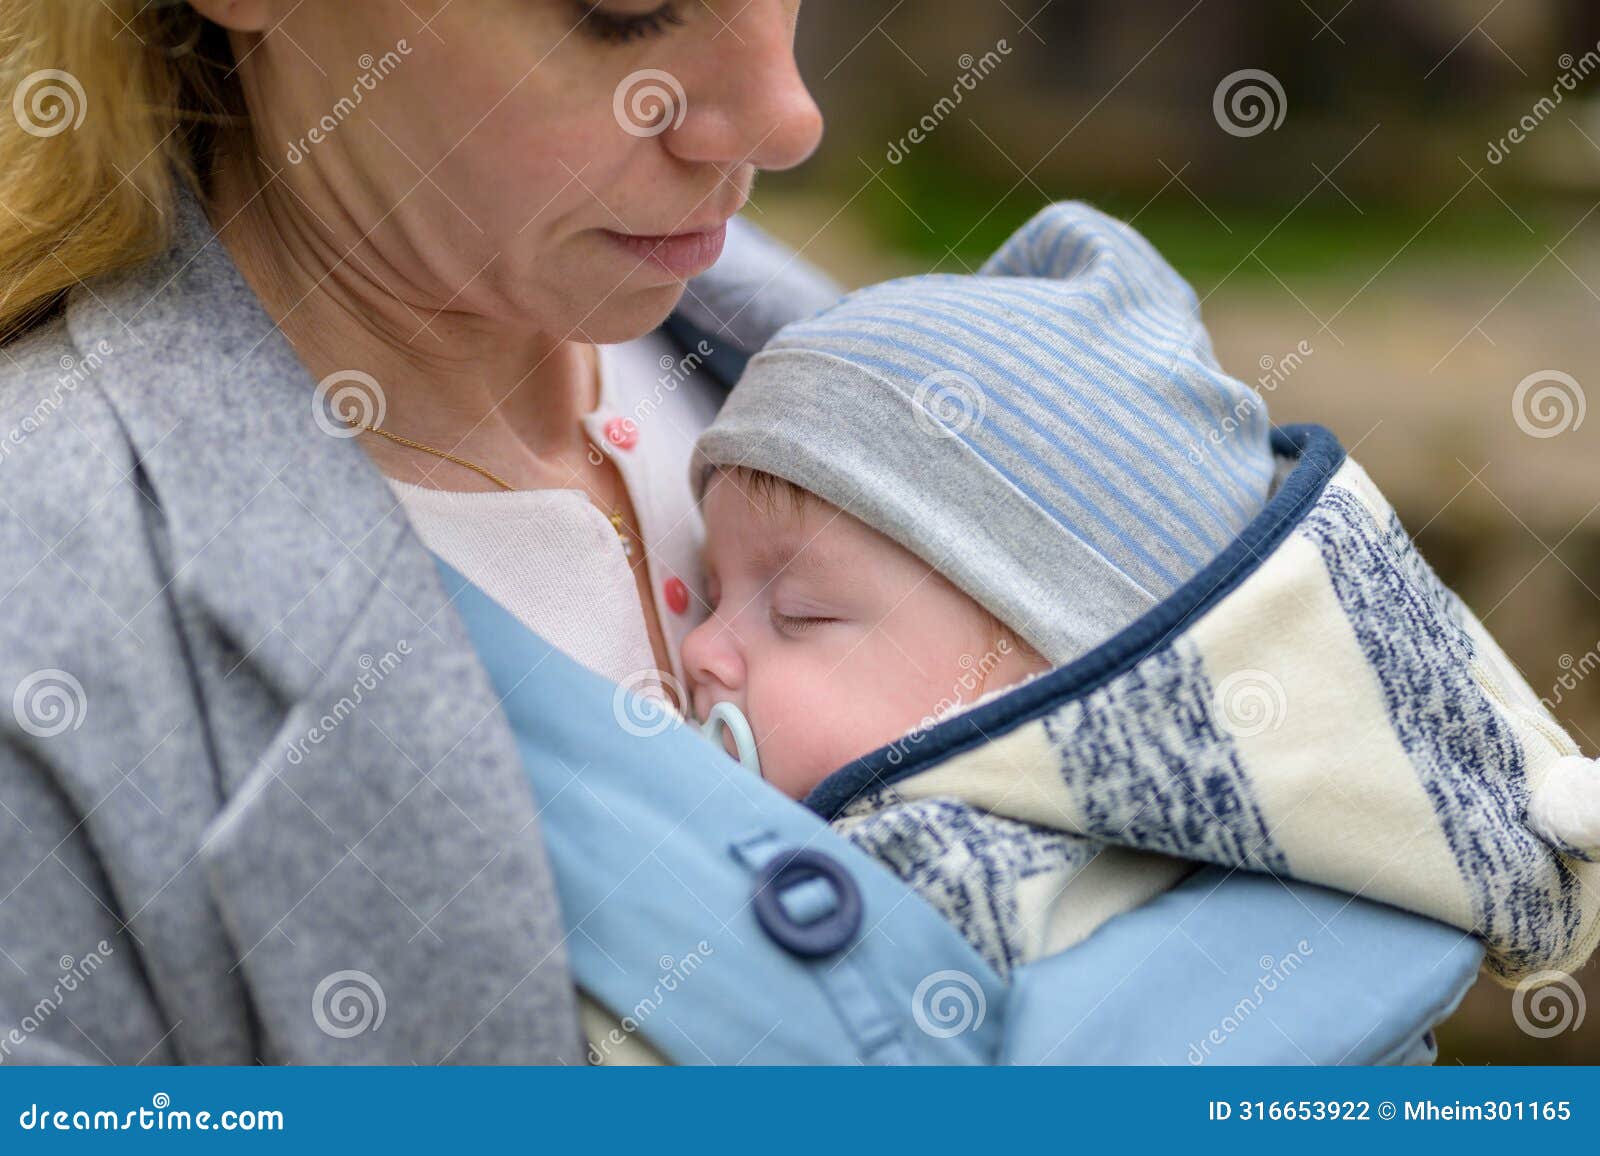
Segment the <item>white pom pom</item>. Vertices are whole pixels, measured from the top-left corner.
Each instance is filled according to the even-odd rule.
[[[1580,756],[1568,756],[1561,759],[1552,767],[1531,798],[1528,810],[1528,824],[1549,843],[1587,859],[1600,858],[1600,763]]]

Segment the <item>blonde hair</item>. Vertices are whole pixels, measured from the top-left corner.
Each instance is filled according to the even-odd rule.
[[[164,247],[176,180],[205,188],[220,126],[244,122],[242,94],[231,74],[232,56],[224,30],[202,19],[188,4],[159,0],[0,0],[0,99],[11,98],[11,110],[0,109],[0,345],[12,339],[55,308],[67,290],[83,280],[144,261]]]

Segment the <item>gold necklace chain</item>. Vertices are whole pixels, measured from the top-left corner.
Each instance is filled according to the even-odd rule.
[[[376,434],[394,443],[429,454],[473,471],[497,485],[504,491],[515,491],[515,487],[498,475],[486,468],[454,454],[393,433],[378,426],[346,419],[351,427]],[[627,526],[619,504],[614,506],[608,518],[622,543],[625,556],[632,558],[634,554],[633,538],[637,536]]]
[[[348,424],[355,428],[376,434],[398,444],[430,454],[473,471],[507,491],[512,491],[516,488],[496,474],[484,467],[453,454],[393,433],[377,426],[346,419]]]

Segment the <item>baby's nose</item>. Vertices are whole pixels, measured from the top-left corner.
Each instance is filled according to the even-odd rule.
[[[681,646],[681,658],[685,673],[690,681],[696,716],[703,718],[715,701],[728,697],[742,686],[743,664],[731,629],[713,614],[688,633]]]

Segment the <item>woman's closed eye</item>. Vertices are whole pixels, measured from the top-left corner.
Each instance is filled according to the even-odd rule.
[[[578,10],[580,22],[587,33],[607,43],[620,44],[662,34],[671,26],[682,25],[684,21],[678,0],[669,0],[645,11],[631,12],[619,10],[614,6],[583,0],[572,0]]]

